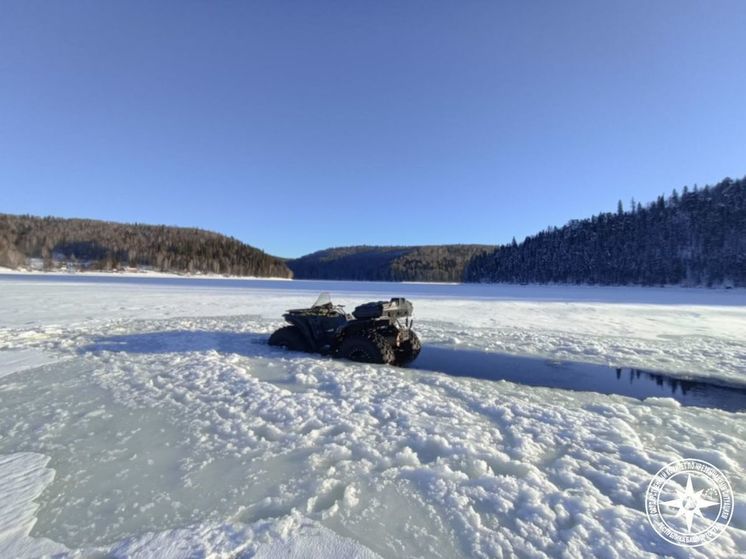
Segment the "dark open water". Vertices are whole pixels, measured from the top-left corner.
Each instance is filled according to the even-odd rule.
[[[612,368],[601,365],[573,362],[554,362],[543,359],[507,355],[482,351],[434,346],[425,346],[420,355],[410,366],[411,368],[445,373],[450,375],[492,380],[504,380],[527,385],[628,396],[642,400],[649,397],[665,397],[672,398],[686,406],[713,407],[733,412],[746,411],[746,387],[729,387],[703,381],[686,380],[662,373],[629,368]]]

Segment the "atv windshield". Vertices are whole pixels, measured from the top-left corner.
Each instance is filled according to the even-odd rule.
[[[316,301],[313,305],[312,308],[318,307],[322,307],[327,305],[331,305],[331,297],[329,292],[321,292]]]

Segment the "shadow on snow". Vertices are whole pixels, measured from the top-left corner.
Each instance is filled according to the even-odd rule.
[[[80,352],[96,352],[101,351],[143,354],[180,353],[215,351],[221,353],[227,353],[236,354],[248,357],[254,357],[266,355],[267,349],[266,342],[268,335],[251,332],[215,331],[194,330],[164,331],[96,337],[92,343],[82,348]]]

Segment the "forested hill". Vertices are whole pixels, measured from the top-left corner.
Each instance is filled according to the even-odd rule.
[[[287,262],[297,279],[365,280],[372,281],[429,281],[460,282],[464,280],[465,267],[474,256],[494,249],[494,246],[480,245],[435,245],[431,246],[399,246],[395,247],[361,246],[333,248],[316,252]]]
[[[159,271],[212,273],[245,276],[346,280],[544,283],[565,283],[662,285],[666,284],[746,286],[746,179],[727,179],[713,187],[685,189],[646,205],[632,204],[625,212],[620,201],[618,211],[573,221],[560,228],[552,227],[520,242],[502,246],[473,245],[398,246],[394,247],[360,246],[327,249],[285,262],[235,239],[201,229],[117,223],[78,219],[45,218],[0,214],[0,266],[14,268],[28,266],[32,261],[48,269],[71,264],[74,268],[112,270],[124,267],[148,267]]]
[[[152,268],[159,271],[178,272],[195,272],[264,277],[291,277],[291,273],[284,261],[230,237],[200,229],[136,224],[127,224],[81,219],[46,218],[0,214],[0,266],[15,268],[27,266],[31,259],[39,259],[47,269],[62,265],[71,265],[79,269],[92,269],[111,270],[126,266]]]
[[[583,220],[573,221],[561,228],[552,228],[527,238],[523,242],[499,247],[490,253],[476,256],[465,271],[467,281],[500,282],[622,284],[660,285],[671,284],[711,286],[716,285],[746,286],[746,179],[735,180],[727,179],[715,186],[677,192],[666,198],[662,197],[644,207],[638,204],[623,212],[621,201],[617,213],[605,213]]]

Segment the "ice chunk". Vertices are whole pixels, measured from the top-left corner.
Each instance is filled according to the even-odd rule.
[[[38,506],[35,501],[54,478],[55,471],[46,467],[50,457],[35,453],[22,452],[8,455],[0,455],[0,557],[31,557],[62,552],[66,550],[64,546],[46,539],[30,538],[29,534],[35,523]]]
[[[17,372],[42,366],[46,364],[52,363],[61,359],[52,354],[38,349],[33,348],[31,349],[12,349],[0,351],[0,378],[10,375]]]

